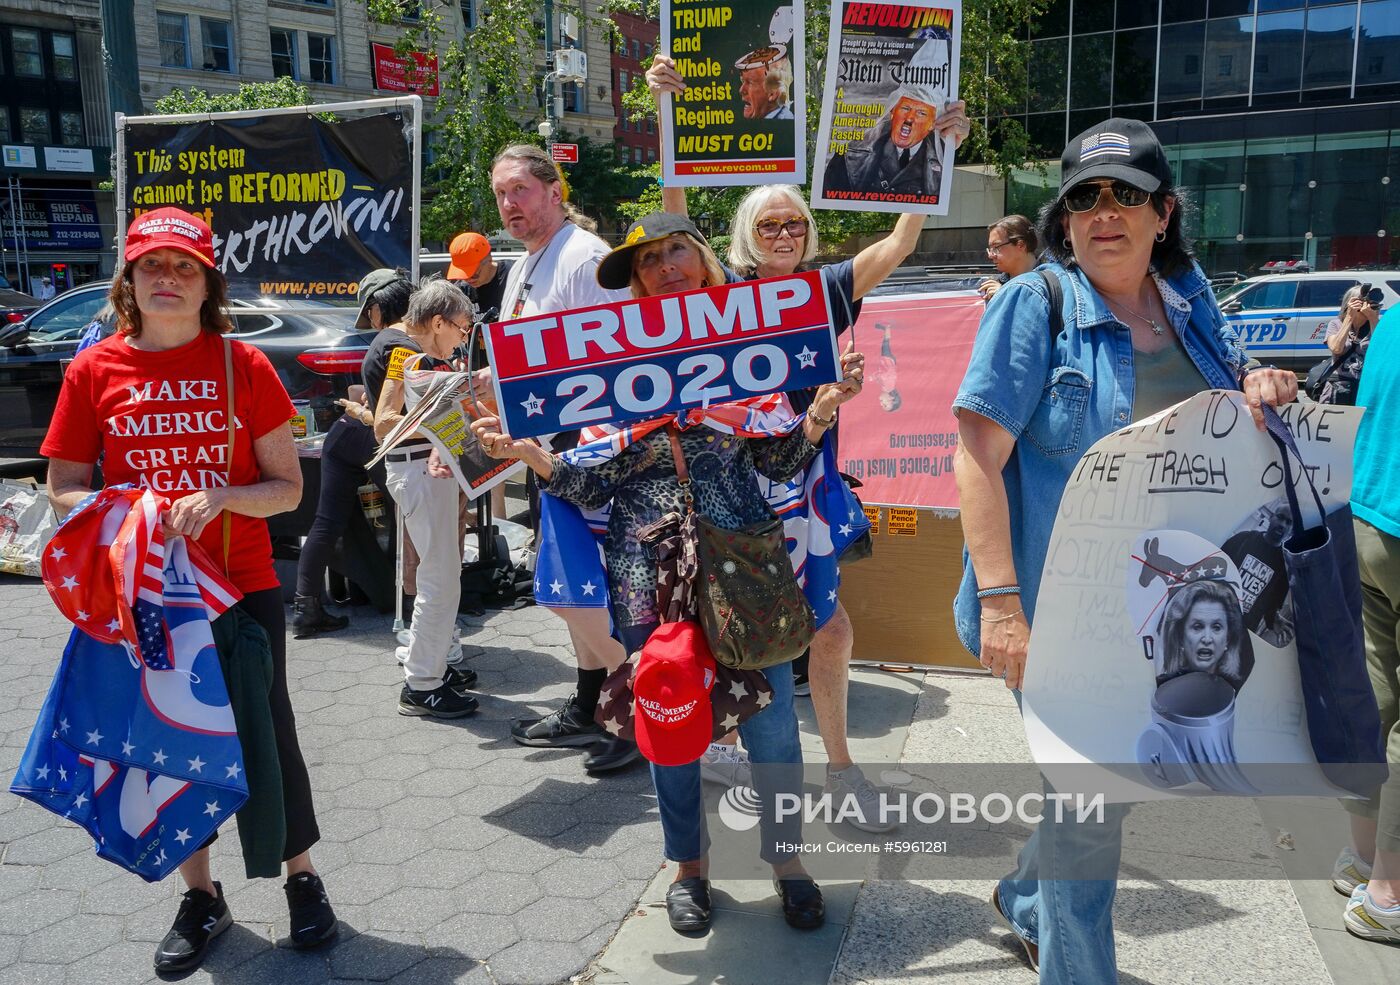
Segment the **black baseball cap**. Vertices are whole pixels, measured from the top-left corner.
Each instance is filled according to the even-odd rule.
[[[608,290],[623,290],[629,286],[632,274],[632,255],[639,246],[659,241],[678,233],[687,233],[704,243],[703,238],[689,218],[671,213],[661,212],[651,214],[633,223],[629,229],[623,243],[607,254],[599,264],[596,276],[598,284]]]
[[[1149,193],[1173,184],[1173,176],[1164,151],[1153,130],[1142,121],[1113,117],[1092,127],[1070,140],[1061,157],[1062,177],[1059,196],[1085,180],[1103,178],[1120,180]]]

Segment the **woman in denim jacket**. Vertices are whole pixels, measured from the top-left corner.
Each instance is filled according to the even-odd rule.
[[[1039,233],[1053,261],[1039,269],[1056,279],[1063,295],[1061,332],[1052,336],[1048,287],[1038,271],[1014,278],[990,300],[967,371],[954,402],[961,438],[955,461],[969,562],[955,605],[956,626],[965,645],[1019,697],[1035,603],[1059,499],[1081,455],[1100,438],[1207,388],[1243,389],[1260,430],[1263,404],[1278,405],[1296,397],[1296,377],[1277,369],[1248,366],[1233,330],[1226,325],[1182,231],[1182,200],[1163,151],[1151,129],[1139,121],[1112,118],[1073,138],[1062,155],[1062,181],[1057,198],[1041,212]],[[1019,938],[1045,985],[1076,981],[1108,985],[1117,981],[1111,915],[1120,850],[1122,809],[1110,809],[1101,825],[1043,820],[1021,854],[1017,871],[998,884],[991,901]],[[1062,877],[1037,879],[1039,868]]]

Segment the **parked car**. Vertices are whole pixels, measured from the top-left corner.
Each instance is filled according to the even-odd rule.
[[[85,330],[104,306],[108,284],[92,284],[70,291],[39,308],[12,332],[0,334],[0,457],[35,459],[50,422],[64,373]],[[313,401],[324,409],[323,428],[336,416],[329,402],[357,380],[360,365],[374,334],[355,330],[356,308],[311,302],[233,302],[230,306],[236,337],[262,350],[269,358],[294,402]],[[115,330],[110,315],[103,331]]]
[[[1400,270],[1337,270],[1339,271],[1270,273],[1250,278],[1220,296],[1219,303],[1227,321],[1234,326],[1249,353],[1264,362],[1302,373],[1326,355],[1325,340],[1328,323],[1337,317],[1342,295],[1356,284],[1368,284],[1382,292],[1382,311],[1400,300]]]
[[[6,288],[0,288],[0,325],[20,322],[41,304],[37,299],[22,292]]]

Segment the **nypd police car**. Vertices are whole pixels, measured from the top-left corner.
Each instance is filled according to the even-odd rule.
[[[1268,264],[1264,269],[1274,271],[1244,281],[1220,295],[1219,303],[1226,320],[1234,327],[1250,355],[1264,362],[1303,373],[1327,354],[1325,343],[1328,324],[1338,316],[1342,295],[1353,286],[1366,283],[1381,294],[1381,311],[1400,300],[1400,270],[1351,270],[1312,272],[1299,265]]]

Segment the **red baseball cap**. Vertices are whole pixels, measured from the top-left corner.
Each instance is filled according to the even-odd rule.
[[[692,620],[664,624],[655,630],[642,649],[633,683],[635,704],[633,721],[637,746],[646,759],[660,766],[678,766],[699,760],[710,742],[713,726],[710,692],[716,678],[716,664],[699,624]]]
[[[141,214],[129,226],[125,242],[124,260],[130,262],[156,249],[170,248],[182,251],[197,259],[206,266],[212,268],[216,266],[212,230],[203,220],[178,208],[165,207]]]
[[[450,280],[466,280],[475,275],[481,263],[491,253],[489,241],[479,233],[468,232],[457,235],[451,243],[449,251],[452,257],[452,262],[445,277]]]

